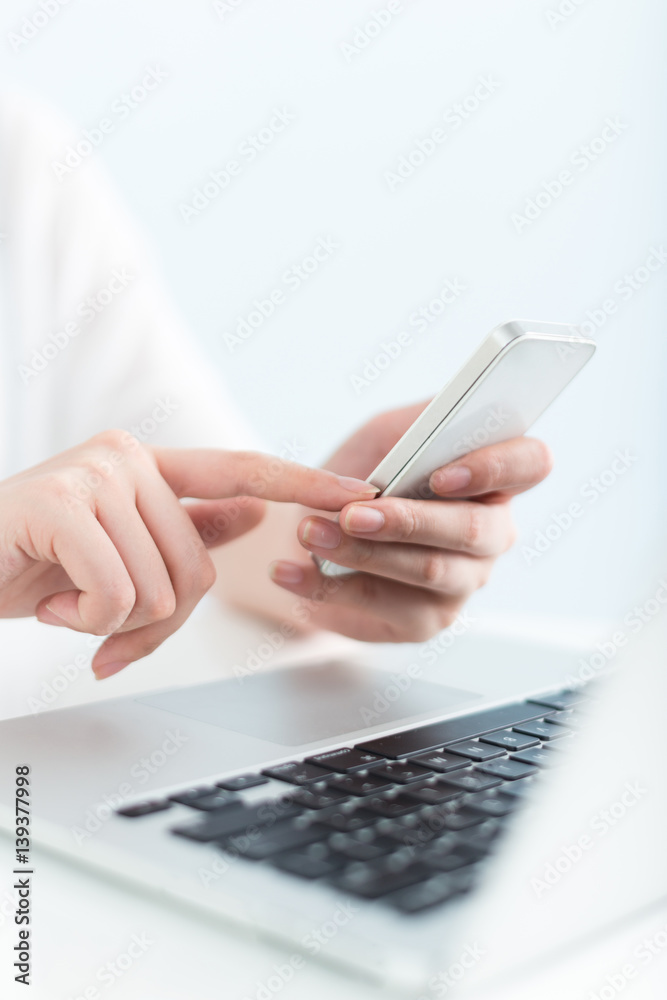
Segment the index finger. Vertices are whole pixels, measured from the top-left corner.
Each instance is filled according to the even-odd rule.
[[[295,502],[321,510],[337,511],[353,499],[367,499],[377,494],[377,488],[361,480],[337,475],[329,471],[309,468],[277,457],[249,451],[229,451],[210,449],[177,449],[153,448],[159,471],[178,498],[217,499],[236,496],[253,496],[275,501]]]
[[[499,498],[519,493],[529,489],[541,482],[549,473],[553,465],[553,456],[548,446],[538,439],[518,437],[499,444],[491,445],[472,452],[437,470],[431,475],[429,484],[432,491],[440,496],[468,498],[483,495],[498,494]]]

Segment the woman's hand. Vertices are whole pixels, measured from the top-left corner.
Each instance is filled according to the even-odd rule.
[[[97,678],[107,677],[155,649],[184,622],[215,579],[215,569],[207,548],[227,542],[254,527],[264,515],[263,499],[292,502],[338,512],[350,499],[362,499],[376,492],[360,482],[257,453],[210,450],[176,450],[145,447],[127,432],[112,430],[0,483],[0,617],[36,616],[42,622],[109,637],[92,660]],[[184,497],[202,499],[202,503],[186,505],[179,502]]]
[[[431,490],[447,501],[379,498],[361,504],[353,502],[343,507],[338,524],[317,514],[303,519],[298,527],[298,540],[307,551],[359,572],[348,577],[323,578],[312,561],[296,562],[281,560],[272,565],[273,582],[305,599],[315,593],[327,595],[313,614],[313,624],[363,640],[409,642],[426,640],[453,622],[471,593],[486,583],[497,557],[512,547],[516,534],[510,511],[509,498],[536,485],[548,475],[552,464],[550,450],[537,439],[517,438],[498,445],[482,448],[433,473],[430,482]],[[360,429],[332,458],[329,467],[360,476],[368,475],[423,409],[423,405],[382,414]]]

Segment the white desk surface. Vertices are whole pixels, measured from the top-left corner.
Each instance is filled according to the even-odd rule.
[[[0,872],[0,995],[41,1000],[196,1000],[270,1000],[259,988],[294,952],[290,947],[253,939],[242,932],[195,912],[166,904],[136,888],[116,884],[36,848],[34,852],[34,972],[31,990],[12,984],[7,992],[11,949],[16,940],[9,870]],[[667,994],[667,949],[641,968],[637,977],[612,993],[605,977],[616,974],[639,943],[667,926],[667,906],[635,919],[582,952],[563,956],[547,967],[518,976],[511,982],[494,984],[492,990],[469,991],[464,980],[454,996],[474,1000],[613,1000],[618,995],[629,1000],[662,1000]],[[223,614],[212,603],[202,608],[167,646],[145,662],[108,681],[98,683],[83,671],[58,696],[53,708],[170,685],[220,678],[220,651],[224,643],[226,662],[234,663],[256,644],[263,628],[255,622]],[[12,662],[11,680],[4,670],[0,698],[5,716],[27,714],[29,698],[40,698],[44,686],[85,646],[82,637],[25,622],[3,623],[6,662]],[[389,995],[310,958],[284,987],[270,995],[285,1000],[338,1000],[344,994],[355,1000],[376,1000]],[[124,954],[134,934],[150,943],[119,977],[100,980],[97,971]],[[290,652],[298,656],[350,648],[346,640],[309,640]],[[439,993],[426,991],[424,1000],[435,1000]]]

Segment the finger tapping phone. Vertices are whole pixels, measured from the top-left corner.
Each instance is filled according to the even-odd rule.
[[[489,334],[462,368],[442,389],[366,480],[381,489],[379,496],[394,496],[418,499],[434,499],[428,480],[435,470],[476,449],[505,441],[525,433],[589,360],[597,347],[595,342],[578,334],[577,328],[569,325],[515,320],[498,326]],[[321,572],[330,577],[354,572],[329,561],[316,559]]]

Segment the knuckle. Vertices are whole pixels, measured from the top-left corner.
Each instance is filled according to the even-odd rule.
[[[142,447],[138,439],[132,435],[129,431],[118,428],[112,428],[99,433],[92,438],[91,443],[110,451],[125,454],[139,450]]]
[[[61,472],[48,472],[41,476],[35,482],[35,487],[38,497],[42,497],[42,503],[45,496],[60,501],[65,499],[71,495],[75,485],[71,477],[68,473],[60,471]]]
[[[107,585],[105,593],[107,600],[107,606],[104,614],[94,626],[94,634],[99,635],[110,634],[120,627],[132,611],[136,601],[136,592],[130,580],[126,582],[120,581],[111,583]]]
[[[170,618],[174,613],[176,609],[176,598],[173,590],[166,588],[145,597],[140,603],[139,607],[134,609],[141,617],[151,621],[161,621]]]
[[[189,592],[204,595],[214,584],[217,576],[214,564],[207,551],[202,544],[193,544],[190,557],[185,565],[183,579],[186,588]]]
[[[427,585],[433,588],[443,586],[448,576],[448,570],[446,558],[439,550],[433,549],[425,552],[421,558],[420,577]]]
[[[423,517],[418,506],[409,502],[404,502],[397,505],[398,523],[399,531],[401,539],[407,541],[419,535],[420,531],[423,526]]]
[[[505,482],[507,478],[507,464],[503,449],[489,449],[487,457],[487,467],[488,487],[491,488],[502,486]]]
[[[462,533],[462,539],[465,549],[474,551],[481,547],[485,526],[485,511],[480,504],[472,502],[464,506]]]

